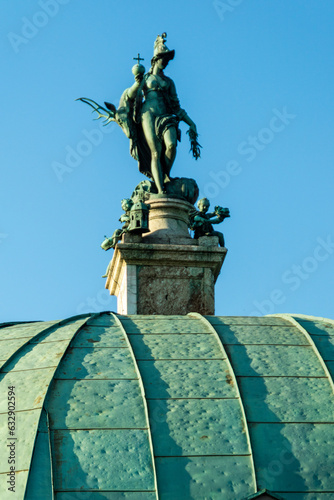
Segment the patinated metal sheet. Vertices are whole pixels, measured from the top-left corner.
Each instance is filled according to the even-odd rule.
[[[298,317],[294,317],[298,322],[306,331],[312,335],[334,335],[334,327],[333,323],[326,323],[326,321],[306,320],[302,320]]]
[[[309,345],[309,343],[303,334],[297,328],[284,326],[263,326],[230,325],[228,326],[214,325],[214,327],[224,344],[238,344],[242,345],[247,344],[264,344]]]
[[[334,398],[332,390],[327,378],[311,378],[267,377],[263,378],[257,377],[242,378],[238,379],[240,389],[247,416],[248,422],[327,422],[334,421]]]
[[[85,324],[87,318],[81,318],[81,319],[69,322],[64,325],[58,326],[45,333],[40,335],[37,339],[31,342],[50,342],[66,340],[70,340],[80,327]]]
[[[176,321],[186,321],[189,319],[190,315],[167,315],[169,316],[157,314],[155,315],[139,315],[141,314],[133,315],[123,315],[117,314],[117,316],[121,321],[129,319],[132,320],[144,320],[145,322],[165,320],[168,319],[173,322]]]
[[[9,485],[7,484],[8,478],[7,473],[1,474],[0,472],[0,482],[1,500],[20,500],[24,498],[24,493],[28,476],[28,471],[18,471],[15,475],[15,494],[7,489]]]
[[[185,500],[204,499],[242,500],[255,491],[252,487],[253,481],[251,461],[249,456],[219,456],[217,457],[174,457],[156,458],[156,464],[158,476],[158,490],[161,499]]]
[[[55,378],[60,379],[136,379],[137,377],[130,352],[127,348],[69,348],[57,371]]]
[[[334,491],[333,491],[329,493],[324,492],[302,493],[288,493],[284,492],[279,495],[286,500],[333,500],[334,496]]]
[[[24,410],[36,408],[40,408],[43,403],[44,397],[46,393],[54,372],[54,368],[50,368],[40,370],[38,369],[26,371],[10,372],[5,374],[1,373],[0,390],[0,394],[3,395],[7,394],[8,386],[14,385],[16,388],[16,410]],[[7,412],[7,399],[4,397],[0,397],[0,413],[4,413]]]
[[[22,324],[1,329],[0,330],[0,339],[3,340],[21,338],[27,337],[28,338],[32,337],[58,322],[56,321],[52,321],[50,322],[38,322],[34,323]]]
[[[244,427],[240,404],[238,399],[201,399],[197,400],[149,400],[149,412],[155,456],[166,456],[239,455],[250,454]]]
[[[97,348],[102,347],[127,347],[126,340],[124,334],[120,328],[116,326],[112,327],[92,326],[85,326],[80,330],[71,343],[71,347],[93,347]]]
[[[148,434],[147,430],[105,430],[51,431],[55,476],[54,474],[55,490],[79,489],[90,490],[114,490],[118,491],[129,490],[154,490],[154,480],[152,460],[149,444]]]
[[[223,359],[222,352],[218,345],[214,335],[191,334],[185,335],[176,334],[172,335],[150,335],[128,335],[137,360],[169,359],[209,359],[214,358],[219,359]]]
[[[103,380],[56,380],[48,401],[48,407],[51,429],[62,429],[66,428],[73,429],[108,428],[145,428],[147,425],[141,392],[138,381],[134,380],[109,381]]]
[[[147,398],[199,398],[236,397],[236,390],[231,379],[227,362],[223,360],[191,360],[193,361],[184,360],[176,361],[171,360],[167,361],[137,361],[143,380]]]
[[[326,361],[334,361],[334,336],[325,336],[314,335],[312,338],[323,359]]]
[[[333,379],[334,379],[334,361],[328,361],[330,362],[326,362],[326,365]]]
[[[113,316],[106,313],[99,316],[95,318],[92,318],[88,320],[87,325],[100,326],[108,327],[117,325],[117,322]]]
[[[15,339],[1,340],[0,343],[0,358],[2,361],[1,363],[0,361],[0,365],[3,366],[3,363],[7,360],[22,346],[29,341],[29,338],[18,338],[20,339]]]
[[[38,344],[27,344],[20,352],[17,359],[16,357],[7,364],[3,369],[4,372],[11,372],[34,369],[37,365],[39,369],[58,365],[59,361],[65,350],[68,344],[68,341],[61,341],[57,342],[54,342]]]
[[[334,436],[331,424],[263,424],[250,424],[250,428],[258,480],[260,488],[265,488],[275,491],[334,491],[334,472],[333,468],[334,458]]]
[[[17,439],[15,442],[16,454],[16,470],[25,470],[29,469],[35,436],[37,429],[40,414],[40,410],[30,410],[28,411],[16,412],[15,419],[16,428],[15,435]],[[8,472],[9,465],[8,462],[8,456],[4,448],[10,442],[8,432],[8,418],[7,413],[0,414],[0,441],[3,447],[0,456],[0,473]]]
[[[226,350],[230,357],[233,368],[237,376],[292,376],[297,377],[304,376],[308,377],[313,376],[317,376],[324,377],[325,373],[312,347],[311,346],[263,345],[247,345],[243,346],[239,345],[227,345]]]
[[[252,317],[254,316],[246,317],[239,317],[237,316],[233,317],[223,316],[225,317],[211,316],[204,316],[212,325],[237,325],[262,326],[290,326],[288,321],[282,318],[272,317]]]
[[[51,455],[49,443],[49,438],[47,433],[38,431],[35,444],[33,458],[30,470],[26,493],[24,499],[25,500],[53,500],[52,489]]]
[[[101,492],[85,492],[81,491],[79,492],[58,492],[55,496],[55,500],[157,500],[156,492],[109,492],[105,491]]]
[[[206,333],[210,333],[202,321],[195,319],[189,319],[188,317],[182,316],[183,319],[174,321],[165,318],[166,316],[161,319],[157,319],[155,318],[148,321],[147,319],[137,319],[137,316],[133,316],[126,319],[121,319],[121,321],[127,334],[185,334],[189,333],[193,334],[200,333],[204,334]]]

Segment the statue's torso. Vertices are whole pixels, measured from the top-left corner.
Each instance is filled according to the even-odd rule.
[[[169,85],[169,81],[163,78],[158,75],[154,75],[150,74],[146,79],[145,84],[143,90],[145,100],[143,104],[142,111],[143,113],[147,112],[151,112],[158,116],[162,115],[167,113],[166,102],[163,94],[168,93],[170,84]]]

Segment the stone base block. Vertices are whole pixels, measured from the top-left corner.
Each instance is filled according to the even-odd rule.
[[[192,245],[151,244],[141,243],[121,243],[117,245],[110,266],[106,284],[106,288],[110,290],[110,295],[116,295],[118,299],[118,314],[142,314],[181,315],[193,312],[210,315],[214,315],[214,285],[218,276],[227,252],[227,248],[218,248],[217,243],[212,245],[214,238],[211,238],[209,243],[206,241],[200,242],[192,240]]]

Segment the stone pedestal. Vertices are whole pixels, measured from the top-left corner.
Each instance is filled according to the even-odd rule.
[[[204,237],[197,240],[192,239],[188,230],[188,210],[195,208],[190,204],[182,200],[162,198],[150,201],[149,233],[140,236],[129,233],[125,234],[121,243],[117,244],[109,268],[106,285],[112,295],[117,295],[117,312],[126,315],[138,314],[184,315],[190,312],[196,312],[207,315],[214,315],[214,287],[228,249],[218,247],[218,237]]]
[[[169,198],[159,198],[149,200],[150,209],[149,212],[149,226],[150,232],[143,235],[143,241],[147,243],[177,244],[179,245],[188,244],[192,244],[193,240],[190,235],[188,229],[189,215],[189,211],[194,210],[194,206],[187,202],[179,199]]]

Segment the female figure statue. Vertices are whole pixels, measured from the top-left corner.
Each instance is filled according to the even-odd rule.
[[[154,55],[151,61],[151,70],[144,76],[141,71],[142,66],[138,65],[133,68],[136,82],[128,91],[128,98],[134,101],[133,116],[135,122],[141,127],[145,140],[140,142],[140,130],[138,130],[137,145],[137,153],[139,162],[145,164],[139,169],[153,179],[159,193],[163,192],[163,184],[168,180],[176,155],[177,142],[180,138],[179,121],[183,121],[190,126],[190,135],[196,160],[199,156],[199,146],[197,142],[197,132],[196,125],[181,107],[177,95],[174,82],[164,74],[164,70],[175,54],[175,50],[169,50],[165,44],[166,32],[157,37],[154,47]],[[141,142],[145,142],[150,150],[148,151],[141,147]],[[144,102],[141,101],[144,96]]]
[[[164,183],[170,180],[170,172],[175,159],[177,143],[180,138],[179,122],[183,121],[190,126],[189,133],[193,155],[197,160],[200,156],[200,146],[197,141],[198,134],[195,124],[181,107],[177,95],[174,82],[164,74],[164,70],[175,54],[175,50],[169,50],[165,43],[166,39],[166,33],[157,36],[154,46],[154,53],[151,63],[151,69],[144,75],[145,69],[139,62],[133,67],[132,71],[135,77],[135,83],[123,92],[118,110],[113,104],[105,103],[107,110],[90,99],[82,98],[79,99],[93,107],[100,117],[106,118],[106,123],[116,121],[130,140],[130,153],[138,161],[140,171],[154,181],[158,193],[164,193]]]

